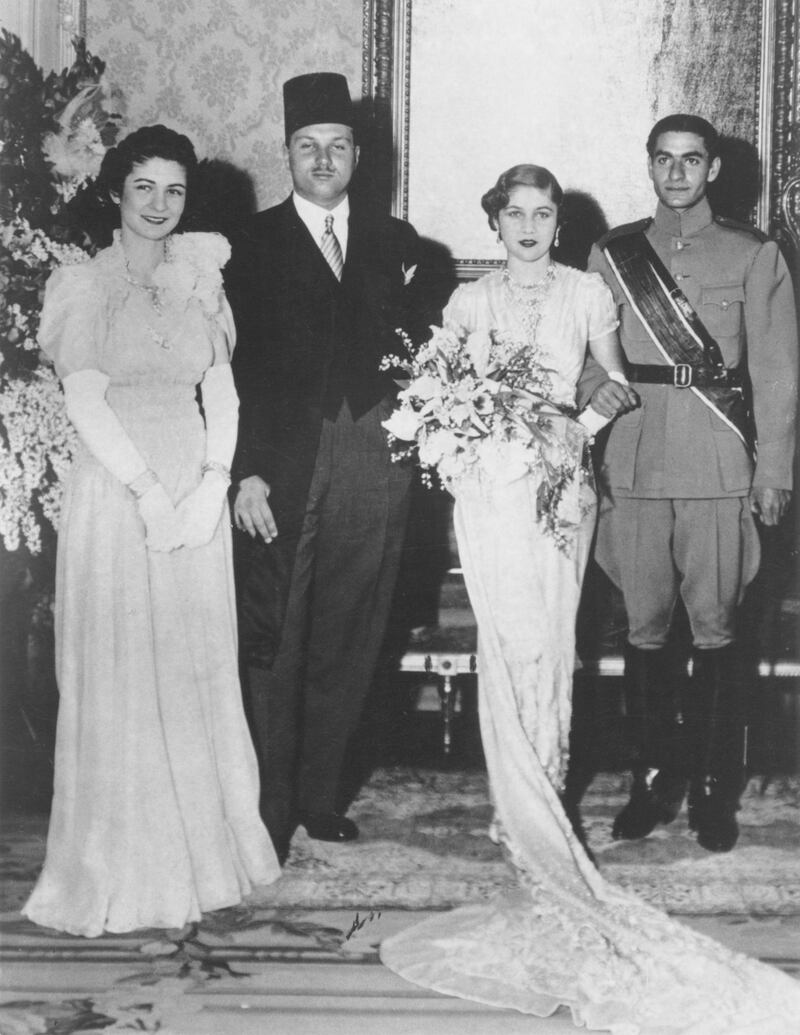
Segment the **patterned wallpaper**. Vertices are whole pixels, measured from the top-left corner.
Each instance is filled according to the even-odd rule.
[[[361,90],[362,0],[110,0],[87,0],[86,38],[89,50],[107,62],[107,75],[121,87],[128,101],[130,128],[159,121],[190,136],[200,157],[225,159],[251,175],[259,209],[274,203],[287,195],[289,182],[282,155],[282,83],[291,76],[313,70],[339,71],[347,76],[354,100]]]

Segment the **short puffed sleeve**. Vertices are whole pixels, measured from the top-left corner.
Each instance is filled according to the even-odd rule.
[[[58,267],[47,280],[38,335],[38,343],[47,356],[53,361],[58,376],[62,379],[75,372],[87,369],[100,369],[100,349],[107,332],[102,296],[90,263]]]
[[[583,277],[584,296],[588,320],[588,340],[595,340],[612,332],[618,328],[619,324],[616,304],[609,288],[599,273],[585,273]]]
[[[234,320],[231,308],[223,291],[221,289],[218,310],[207,317],[208,321],[213,352],[212,366],[222,365],[230,362],[236,341],[236,332]]]
[[[443,311],[443,324],[448,327],[461,329],[470,332],[478,329],[478,299],[475,289],[475,284],[462,284],[455,289]]]

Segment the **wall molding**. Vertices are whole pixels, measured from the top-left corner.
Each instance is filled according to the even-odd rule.
[[[800,157],[798,150],[800,131],[800,67],[800,51],[798,47],[798,25],[800,21],[800,0],[774,0],[772,36],[771,80],[769,84],[772,100],[770,132],[771,161],[768,178],[763,186],[765,208],[767,216],[765,229],[783,244],[791,246],[796,256],[800,251]]]
[[[86,30],[86,0],[5,0],[2,26],[21,38],[23,46],[46,73],[52,70],[60,71],[72,65],[75,55],[72,39],[76,37],[84,38]]]

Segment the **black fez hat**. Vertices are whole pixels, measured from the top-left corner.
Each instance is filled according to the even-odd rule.
[[[297,76],[285,82],[283,88],[285,128],[285,135],[287,142],[295,131],[310,124],[335,123],[353,127],[354,123],[353,107],[346,78],[339,73],[318,72]]]

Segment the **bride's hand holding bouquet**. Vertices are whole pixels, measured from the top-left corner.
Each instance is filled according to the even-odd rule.
[[[539,515],[548,531],[559,541],[563,525],[573,525],[580,517],[575,491],[588,435],[571,418],[575,413],[552,404],[554,371],[546,366],[542,350],[501,331],[472,331],[448,325],[432,328],[432,338],[416,352],[402,331],[407,360],[387,355],[381,367],[404,376],[399,377],[398,409],[384,422],[396,460],[415,457],[423,470],[423,477],[430,485],[430,472],[434,470],[445,487],[455,495],[463,478],[478,476],[505,484],[530,474],[539,481]]]

